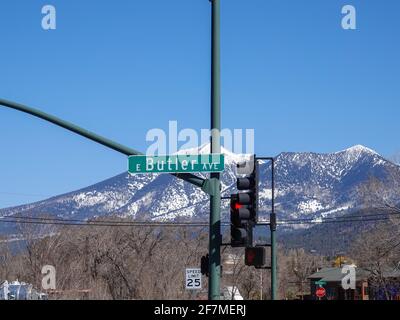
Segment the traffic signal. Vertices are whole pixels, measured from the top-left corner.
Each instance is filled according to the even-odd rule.
[[[258,163],[255,155],[253,155],[251,160],[246,162],[241,163],[237,165],[237,173],[244,176],[237,178],[237,189],[244,192],[238,193],[238,197],[239,203],[244,205],[244,209],[246,209],[249,216],[249,220],[255,223],[257,222],[258,204],[258,181],[259,177],[258,172]]]
[[[209,276],[209,254],[205,255],[207,256],[202,256],[201,259],[201,274],[204,275]]]
[[[258,165],[255,154],[250,161],[241,163],[237,167],[237,173],[244,176],[237,178],[237,189],[242,192],[231,195],[231,204],[230,208],[231,214],[231,245],[235,247],[243,247],[252,245],[252,230],[257,221],[258,201]]]
[[[232,194],[231,197],[231,245],[237,247],[241,247],[247,245],[250,239],[248,239],[248,223],[249,213],[247,209],[244,205],[239,202],[238,194]]]
[[[266,256],[265,247],[247,247],[245,250],[245,265],[249,266],[253,266],[257,268],[260,268],[266,265]]]

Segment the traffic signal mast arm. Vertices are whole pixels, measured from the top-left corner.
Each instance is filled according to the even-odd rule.
[[[116,151],[123,154],[128,156],[135,155],[141,155],[142,153],[134,149],[130,148],[111,140],[96,134],[92,132],[66,121],[36,109],[20,104],[3,99],[0,99],[0,105],[29,114],[54,124],[100,144]],[[193,174],[187,173],[175,173],[174,176],[181,179],[191,183],[198,187],[203,187],[204,183],[206,180]]]

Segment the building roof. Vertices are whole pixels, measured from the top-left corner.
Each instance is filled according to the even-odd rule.
[[[326,267],[328,268],[323,268],[317,272],[312,274],[307,278],[311,280],[316,280],[328,282],[338,282],[342,281],[343,277],[346,275],[342,273],[342,268],[336,267]],[[356,281],[365,280],[367,279],[369,274],[367,271],[357,267],[356,272]]]
[[[385,271],[383,273],[383,277],[388,278],[400,278],[400,269],[398,268],[396,268],[391,270]]]

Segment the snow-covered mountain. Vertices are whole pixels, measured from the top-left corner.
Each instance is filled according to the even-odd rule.
[[[278,211],[285,218],[324,217],[331,215],[340,215],[345,213],[350,209],[356,209],[361,203],[358,187],[372,178],[376,178],[385,183],[386,192],[394,197],[393,201],[397,201],[398,192],[393,190],[395,185],[400,182],[400,167],[385,159],[374,151],[361,145],[357,145],[348,149],[330,154],[306,153],[282,153],[277,158],[277,183],[278,195],[277,199],[279,206]]]
[[[331,215],[340,215],[361,204],[357,192],[358,186],[372,177],[386,180],[387,176],[400,178],[400,167],[385,159],[372,150],[360,145],[345,150],[329,154],[284,152],[276,157],[276,194],[277,214],[280,219],[311,217],[316,218]],[[0,210],[0,216],[11,216],[16,214],[37,216],[38,215],[48,215],[71,219],[82,219],[115,215],[128,216],[143,220],[164,221],[183,219],[208,221],[208,196],[197,187],[167,174],[131,175],[124,173],[83,189],[34,203]],[[271,200],[271,164],[263,161],[260,165],[260,208],[264,214],[269,212]],[[222,175],[222,195],[227,196],[235,191],[236,163],[244,158],[224,150],[227,168]],[[197,150],[186,150],[188,154],[209,152],[209,146],[205,145]],[[227,220],[229,208],[229,201],[223,200],[223,214]],[[390,182],[387,187],[390,192],[391,187]]]

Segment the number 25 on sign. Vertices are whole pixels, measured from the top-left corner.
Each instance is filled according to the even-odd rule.
[[[186,271],[186,289],[189,290],[198,290],[202,288],[201,273],[201,269],[199,268],[187,268]]]

